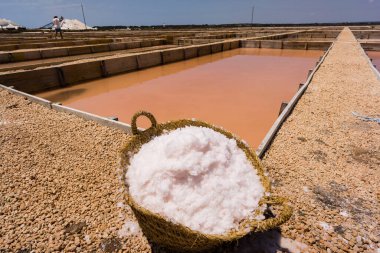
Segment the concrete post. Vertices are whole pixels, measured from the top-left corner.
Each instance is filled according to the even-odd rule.
[[[282,102],[280,107],[279,114],[280,116],[281,114],[288,104],[287,102]]]
[[[105,117],[111,120],[118,121],[118,117],[114,116],[109,116],[111,117]]]

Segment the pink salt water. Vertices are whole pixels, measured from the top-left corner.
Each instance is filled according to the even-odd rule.
[[[313,68],[318,58],[323,52],[317,51],[262,49],[252,49],[246,48],[233,50],[175,63],[92,81],[66,88],[37,94],[42,97],[55,102],[62,102],[64,105],[103,116],[117,116],[119,120],[128,123],[135,112],[145,110],[153,113],[159,122],[187,118],[196,118],[224,128],[234,133],[244,139],[254,148],[258,146],[278,116],[281,102],[290,100],[297,91],[300,83],[306,80],[308,70]],[[145,120],[138,121],[140,127],[149,127],[149,122]]]
[[[368,57],[372,59],[372,62],[375,66],[376,64],[376,68],[380,71],[380,51],[367,51]]]

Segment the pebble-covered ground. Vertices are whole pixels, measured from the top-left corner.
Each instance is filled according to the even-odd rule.
[[[375,118],[380,118],[380,82],[372,70],[363,52],[350,31],[345,29],[340,36],[293,112],[281,128],[263,161],[273,181],[274,193],[288,197],[295,209],[294,215],[288,223],[282,226],[282,235],[308,245],[307,252],[380,252],[380,123],[364,121],[353,115],[353,112]]]
[[[273,181],[273,193],[288,197],[296,211],[290,221],[282,226],[281,233],[276,230],[244,238],[237,243],[225,245],[215,252],[224,252],[379,252],[380,151],[380,124],[363,121],[351,113],[353,112],[372,117],[380,117],[380,83],[372,71],[362,51],[349,30],[344,30],[292,114],[284,124],[264,159],[264,163]],[[127,142],[129,137],[123,133],[65,113],[60,113],[30,102],[5,90],[0,91],[0,252],[166,252],[156,247],[152,249],[136,225],[136,220],[123,199],[118,158],[119,149]]]
[[[118,151],[127,142],[129,137],[123,133],[71,115],[54,111],[36,104],[0,89],[0,248],[0,252],[74,252],[87,252],[98,251],[113,252],[119,248],[127,252],[149,252],[150,248],[146,240],[128,221],[136,221],[130,210],[125,207],[120,190],[122,185],[118,176]]]

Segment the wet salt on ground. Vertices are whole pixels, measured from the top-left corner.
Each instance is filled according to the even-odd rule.
[[[223,135],[208,128],[198,127],[185,127],[157,137],[148,143],[143,145],[140,150],[131,160],[127,173],[127,179],[129,186],[129,191],[134,200],[140,205],[167,218],[173,222],[182,224],[192,229],[208,234],[222,234],[237,227],[240,221],[253,215],[253,211],[258,208],[259,202],[264,193],[264,189],[256,172],[244,153],[237,145],[236,141],[227,138]],[[254,217],[259,220],[264,217]]]

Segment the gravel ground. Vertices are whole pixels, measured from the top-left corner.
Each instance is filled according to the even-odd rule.
[[[101,126],[68,114],[53,111],[17,96],[9,94],[8,91],[0,90],[0,252],[51,252],[55,251],[76,252],[100,251],[102,246],[105,252],[112,252],[112,249],[121,248],[129,252],[150,252],[150,248],[145,238],[137,231],[129,231],[128,226],[122,229],[123,224],[129,221],[136,221],[130,209],[125,206],[120,191],[122,185],[118,177],[118,151],[127,141],[129,137],[121,132]]]
[[[263,160],[273,181],[274,193],[288,197],[295,209],[295,213],[289,222],[282,226],[282,235],[309,245],[303,252],[380,252],[380,212],[380,172],[380,124],[373,122],[367,122],[353,116],[353,112],[372,117],[380,118],[380,83],[371,69],[360,47],[349,30],[344,29],[302,98],[277,135],[270,149]]]

